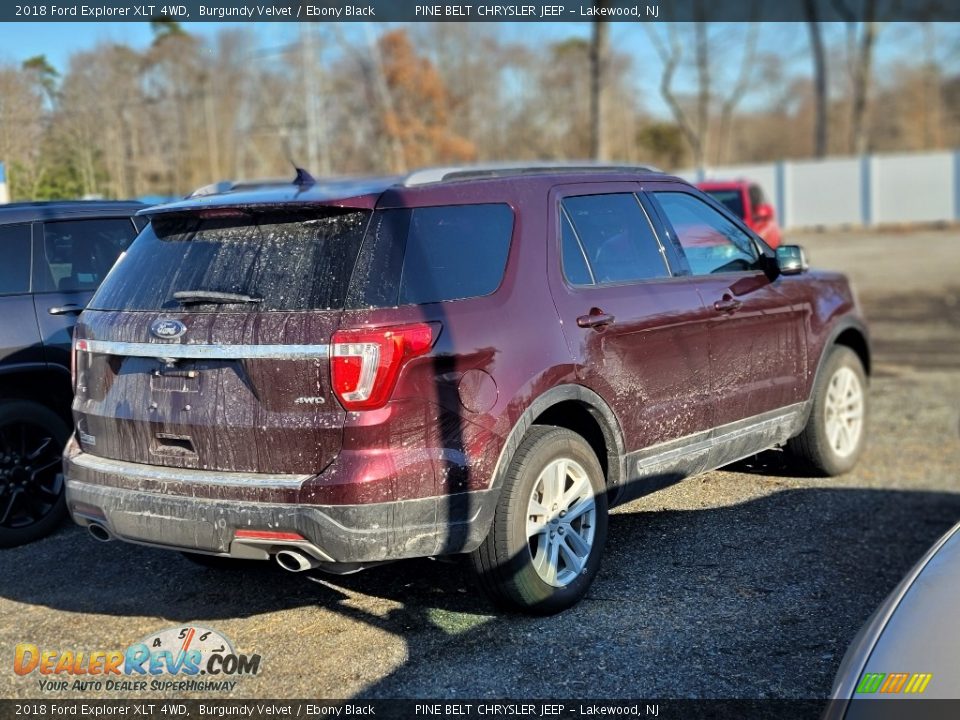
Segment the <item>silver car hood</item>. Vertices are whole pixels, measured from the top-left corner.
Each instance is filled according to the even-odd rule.
[[[931,548],[876,611],[852,643],[838,671],[832,695],[835,700],[878,698],[922,698],[927,699],[960,698],[960,522]],[[901,682],[893,681],[886,692],[856,692],[863,677],[869,673],[883,674],[886,680],[892,674],[906,673],[907,677]],[[915,675],[931,674],[922,692],[916,692],[923,678],[913,679]],[[864,707],[850,706],[846,718],[856,717]],[[899,692],[888,692],[899,684]],[[907,692],[912,681],[914,692]]]

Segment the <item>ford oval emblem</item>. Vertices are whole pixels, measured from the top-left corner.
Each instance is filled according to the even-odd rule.
[[[180,337],[186,333],[187,328],[181,321],[172,319],[161,319],[153,322],[150,329],[154,336],[163,339],[175,339]]]

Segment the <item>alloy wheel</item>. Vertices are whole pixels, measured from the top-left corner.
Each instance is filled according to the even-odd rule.
[[[10,529],[24,528],[34,524],[44,518],[54,509],[62,492],[61,459],[61,449],[52,434],[40,426],[27,423],[9,423],[0,427],[0,527]]]
[[[834,373],[828,385],[825,406],[825,423],[827,439],[832,450],[838,457],[845,458],[851,455],[857,448],[863,431],[864,397],[862,385],[856,373],[848,367],[842,366]]]
[[[532,490],[528,505],[526,532],[534,568],[543,581],[554,587],[566,587],[585,571],[594,541],[596,516],[596,506],[590,481],[586,471],[578,462],[568,458],[560,458],[549,463],[539,475]]]

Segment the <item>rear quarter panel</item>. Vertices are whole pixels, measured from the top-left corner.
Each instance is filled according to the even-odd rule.
[[[392,500],[486,489],[490,485],[508,434],[534,399],[554,385],[575,381],[575,371],[546,282],[546,219],[547,195],[538,182],[472,182],[469,191],[454,184],[442,190],[407,189],[390,191],[381,198],[381,207],[421,207],[451,202],[474,203],[507,203],[514,211],[513,235],[503,280],[496,292],[483,297],[393,308],[344,311],[340,328],[372,327],[415,322],[436,323],[440,330],[431,354],[408,362],[402,369],[390,402],[381,410],[346,414],[342,455],[361,454],[369,459],[377,455],[386,463],[400,463]]]

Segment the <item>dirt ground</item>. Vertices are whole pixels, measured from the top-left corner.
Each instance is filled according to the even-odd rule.
[[[792,237],[806,246],[812,264],[850,273],[872,325],[875,354],[869,448],[856,471],[828,481],[797,476],[778,451],[676,485],[614,511],[601,573],[583,604],[557,617],[536,619],[498,614],[474,589],[464,566],[427,560],[396,563],[353,576],[310,581],[265,565],[220,573],[198,567],[172,553],[118,543],[97,544],[72,525],[36,544],[0,553],[0,697],[41,697],[36,677],[18,677],[12,670],[15,644],[29,642],[51,649],[114,650],[169,626],[211,626],[230,638],[240,651],[262,655],[260,674],[240,680],[232,697],[482,697],[486,698],[563,697],[825,697],[846,647],[873,610],[926,549],[960,517],[960,239],[954,230],[902,233],[836,233]],[[84,697],[124,697],[131,693],[100,691]],[[78,698],[72,691],[48,696]]]

